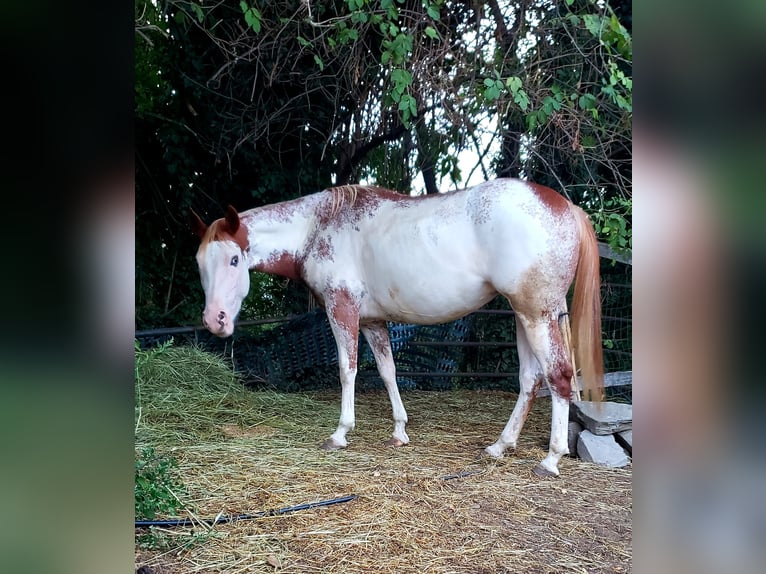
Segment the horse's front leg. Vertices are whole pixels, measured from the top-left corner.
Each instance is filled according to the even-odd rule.
[[[342,391],[340,420],[336,431],[321,445],[321,449],[332,450],[343,448],[347,446],[346,434],[354,428],[355,424],[354,401],[354,387],[357,368],[359,322],[358,307],[350,303],[348,296],[342,293],[330,299],[327,306],[327,315],[336,341],[341,385]]]
[[[408,419],[406,411],[402,402],[396,380],[396,374],[388,331],[385,322],[368,324],[361,329],[373,352],[380,375],[388,392],[393,412],[394,428],[392,438],[385,443],[390,446],[402,446],[409,443],[409,438],[404,429]]]

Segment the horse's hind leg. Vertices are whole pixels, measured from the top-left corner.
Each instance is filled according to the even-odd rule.
[[[552,410],[551,432],[548,455],[535,467],[535,473],[541,476],[559,475],[558,463],[562,456],[568,453],[568,442],[567,438],[571,382],[573,373],[569,353],[564,344],[558,325],[558,312],[545,314],[541,317],[539,312],[531,316],[517,312],[517,316],[524,329],[528,344],[542,368],[544,378],[551,392]],[[561,313],[567,309],[562,305]]]
[[[520,367],[519,378],[519,395],[509,420],[497,441],[485,449],[486,454],[500,459],[507,448],[516,448],[517,440],[533,403],[535,395],[543,380],[543,371],[528,342],[524,328],[517,316],[516,319],[517,347]]]
[[[374,323],[360,327],[373,352],[379,373],[388,392],[393,411],[394,429],[391,439],[385,443],[391,446],[401,446],[409,443],[409,438],[404,430],[408,419],[406,411],[401,399],[396,381],[395,365],[393,359],[388,331],[385,323]]]

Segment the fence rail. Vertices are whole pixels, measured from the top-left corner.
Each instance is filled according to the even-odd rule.
[[[515,340],[515,321],[507,320],[515,313],[506,309],[481,309],[458,321],[439,325],[423,326],[388,323],[399,384],[404,389],[445,390],[453,387],[518,391],[518,359]],[[201,325],[135,331],[136,337],[144,348],[174,338],[180,343],[193,343],[228,357],[249,384],[287,391],[316,389],[337,385],[337,358],[334,339],[324,311],[317,309],[305,314],[240,321],[233,337],[224,340],[214,337]],[[607,367],[606,386],[610,398],[630,400],[632,379],[630,375],[631,348],[629,339],[630,318],[604,315],[603,320],[613,348],[604,347],[605,363]],[[364,338],[360,337],[358,379],[359,388],[383,388],[372,354]],[[547,395],[547,389],[540,389],[539,396]]]
[[[447,389],[453,386],[518,390],[518,356],[516,345],[514,312],[502,297],[498,297],[483,308],[455,322],[429,326],[388,323],[399,385],[405,389]],[[214,337],[201,325],[161,328],[136,331],[136,338],[144,348],[174,338],[180,343],[193,343],[226,356],[249,383],[284,390],[304,390],[336,385],[338,381],[336,344],[324,311],[315,309],[304,314],[239,321],[234,336],[224,340]],[[603,245],[599,245],[602,251],[601,279],[602,311],[602,332],[606,386],[615,397],[630,400],[632,388],[632,299],[631,294],[632,260],[630,256],[618,257]],[[360,336],[357,382],[360,387],[382,388],[372,353],[364,338]]]

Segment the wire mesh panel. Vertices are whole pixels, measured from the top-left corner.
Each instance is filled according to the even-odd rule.
[[[401,389],[442,390],[457,388],[492,389],[518,392],[519,365],[516,344],[516,322],[506,298],[497,297],[482,309],[457,321],[437,325],[387,324]],[[158,344],[173,336],[178,344],[195,344],[230,358],[234,367],[249,384],[285,391],[312,390],[337,385],[339,380],[336,344],[324,310],[318,309],[290,318],[241,323],[231,338],[220,339],[199,328],[175,328],[137,333],[137,339],[144,348]],[[632,368],[631,266],[602,261],[602,332],[605,372],[629,372]],[[360,389],[383,388],[372,352],[360,333],[357,385]],[[632,400],[632,385],[605,388],[607,399],[628,402]]]

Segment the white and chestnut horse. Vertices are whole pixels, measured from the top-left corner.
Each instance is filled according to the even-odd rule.
[[[520,371],[520,394],[509,420],[497,441],[484,450],[498,459],[509,446],[514,448],[536,392],[544,379],[552,394],[552,418],[549,454],[534,468],[539,475],[559,475],[558,460],[568,452],[568,416],[573,376],[571,356],[560,327],[560,317],[567,312],[567,290],[575,280],[572,309],[573,343],[586,388],[600,393],[603,377],[599,261],[596,236],[585,212],[548,187],[510,179],[497,179],[463,190],[414,198],[376,187],[353,185],[336,187],[307,196],[238,213],[229,205],[225,215],[208,226],[192,211],[192,226],[202,241],[196,256],[206,300],[202,321],[211,332],[222,337],[231,336],[243,299],[249,291],[249,269],[304,281],[326,311],[337,345],[342,393],[339,427],[321,446],[327,450],[347,447],[346,435],[355,426],[354,399],[359,329],[369,342],[392,405],[394,429],[388,445],[401,446],[410,442],[405,429],[407,415],[399,394],[386,321],[425,324],[449,322],[477,310],[500,293],[508,299],[515,313]]]

